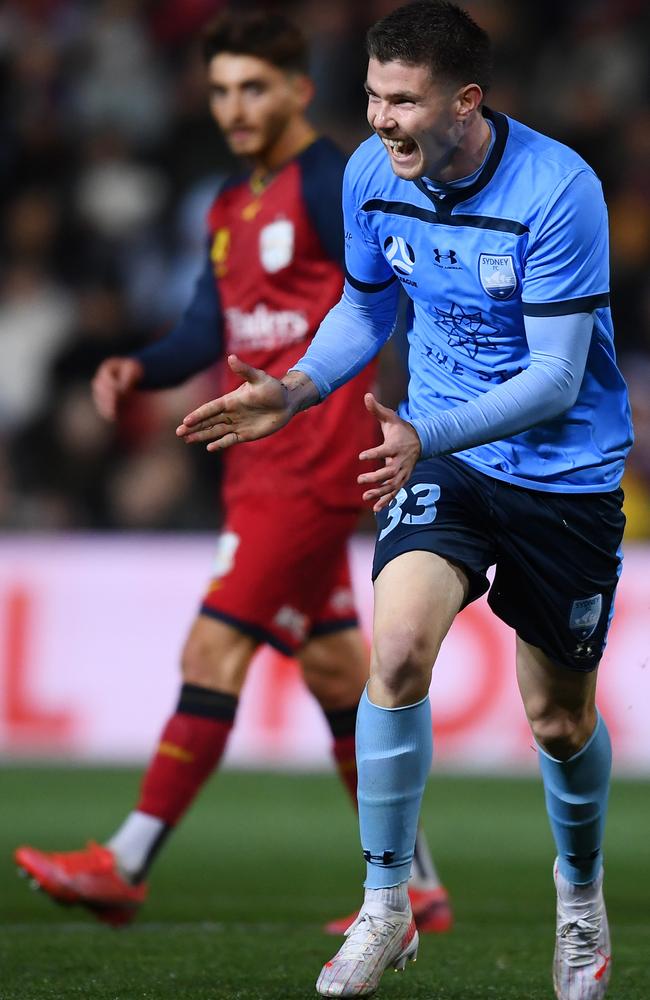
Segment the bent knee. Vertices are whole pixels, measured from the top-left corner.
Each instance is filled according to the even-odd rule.
[[[432,668],[437,652],[425,636],[419,637],[408,629],[393,629],[390,634],[382,637],[373,647],[372,670],[373,688],[376,684],[380,684],[388,700],[395,704],[409,704],[425,696],[428,690]]]
[[[578,709],[568,709],[557,706],[539,706],[537,711],[528,709],[529,722],[536,741],[549,755],[560,760],[566,760],[578,753],[592,734],[596,721],[595,709],[591,706]]]
[[[365,641],[358,629],[351,629],[310,640],[299,655],[299,659],[305,683],[312,694],[326,711],[349,707],[357,704],[368,678],[368,653]]]

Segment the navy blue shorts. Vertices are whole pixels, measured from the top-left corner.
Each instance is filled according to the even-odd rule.
[[[452,456],[419,461],[406,487],[377,517],[378,532],[373,567],[373,581],[388,562],[404,552],[419,550],[434,552],[462,568],[469,580],[468,604],[489,590],[488,602],[493,611],[526,642],[537,647],[556,662],[581,672],[595,669],[602,655],[613,610],[613,600],[621,568],[621,547],[625,518],[622,512],[623,490],[600,493],[552,493],[521,488],[486,475]],[[496,567],[491,588],[485,572],[492,564]]]

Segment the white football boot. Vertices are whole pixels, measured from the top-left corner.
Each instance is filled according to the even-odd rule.
[[[557,918],[556,943],[553,966],[553,978],[557,1000],[601,1000],[605,995],[611,972],[611,949],[609,929],[602,888],[603,870],[593,882],[583,886],[571,884],[559,873],[556,860],[554,868],[554,878],[557,890]]]
[[[364,903],[355,921],[345,933],[346,940],[334,957],[323,967],[316,985],[317,992],[323,996],[338,997],[356,997],[369,995],[377,989],[383,972],[390,967],[402,972],[408,961],[416,961],[419,941],[415,923],[410,906],[403,912],[392,910],[383,905]]]

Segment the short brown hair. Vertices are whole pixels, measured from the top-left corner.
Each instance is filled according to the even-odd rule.
[[[264,60],[281,70],[304,73],[308,71],[309,54],[307,41],[301,30],[283,14],[258,10],[245,12],[224,11],[204,31],[202,48],[204,60],[207,64],[219,53],[253,56]]]
[[[427,66],[433,78],[455,85],[478,83],[484,93],[489,89],[491,74],[491,47],[489,38],[485,31],[476,24],[466,11],[448,0],[417,0],[394,10],[370,28],[367,34],[368,55],[381,63],[400,61],[410,65]]]

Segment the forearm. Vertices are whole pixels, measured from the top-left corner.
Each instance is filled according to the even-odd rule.
[[[345,290],[340,301],[330,311],[324,319],[307,351],[287,376],[300,373],[308,377],[318,394],[318,398],[306,404],[312,405],[355,376],[378,352],[391,335],[395,320],[395,297],[392,289],[388,295],[375,295],[371,304],[354,303]],[[303,398],[311,399],[311,393]]]
[[[138,387],[144,389],[158,389],[171,388],[181,384],[192,376],[209,367],[219,359],[220,351],[206,338],[206,343],[198,343],[191,337],[187,336],[187,331],[180,323],[170,334],[131,356],[142,364],[144,375]]]
[[[422,457],[453,453],[516,435],[558,416],[573,405],[581,384],[594,321],[589,313],[570,317],[553,318],[555,333],[549,337],[547,320],[527,320],[527,330],[531,344],[531,361],[528,368],[508,381],[488,391],[478,398],[444,411],[429,419],[414,418],[410,420],[422,443]]]

